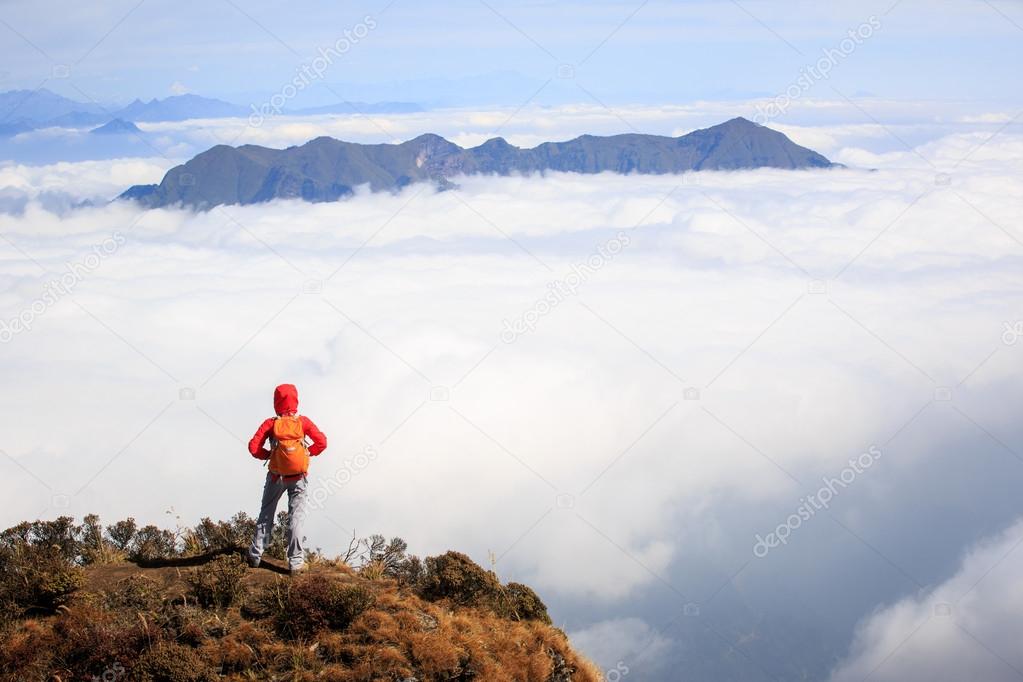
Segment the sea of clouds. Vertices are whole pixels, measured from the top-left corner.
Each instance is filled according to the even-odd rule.
[[[255,509],[264,472],[244,449],[252,430],[272,412],[271,389],[284,381],[298,384],[302,409],[330,436],[330,449],[312,464],[309,545],[337,553],[353,534],[402,535],[420,555],[455,548],[542,592],[559,624],[613,676],[675,680],[683,668],[699,679],[837,679],[925,680],[952,664],[990,680],[1015,679],[1023,661],[1009,635],[1023,628],[1018,601],[1023,434],[1017,414],[1023,393],[1023,231],[1019,230],[1023,137],[997,125],[944,133],[909,150],[862,144],[862,127],[831,125],[802,130],[850,168],[827,171],[759,171],[662,176],[572,175],[459,179],[457,192],[418,186],[321,205],[287,201],[199,213],[105,202],[129,184],[157,181],[173,161],[159,156],[38,166],[0,165],[0,286],[0,409],[7,416],[0,468],[10,491],[0,522],[90,512],[171,526]],[[568,112],[558,129],[582,127]]]

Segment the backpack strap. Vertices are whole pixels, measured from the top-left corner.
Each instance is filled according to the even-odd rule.
[[[277,440],[274,434],[274,426],[271,426],[268,434],[269,438],[268,439],[271,451],[276,448],[277,444]],[[275,425],[281,416],[275,415],[272,419]]]

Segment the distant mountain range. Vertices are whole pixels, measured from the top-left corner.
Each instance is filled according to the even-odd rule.
[[[112,120],[105,124],[89,131],[91,134],[104,135],[116,135],[131,134],[138,135],[143,133],[134,123],[118,118]]]
[[[180,204],[202,210],[221,205],[258,203],[280,198],[296,198],[314,202],[335,200],[353,193],[355,186],[368,184],[372,191],[394,190],[415,182],[431,181],[443,188],[452,187],[450,178],[458,175],[531,173],[547,171],[659,174],[706,170],[736,170],[768,167],[786,169],[829,168],[837,165],[815,152],[794,143],[785,135],[740,117],[678,138],[632,133],[607,137],[585,135],[565,142],[547,142],[531,149],[518,148],[497,137],[469,150],[429,133],[403,143],[366,145],[321,136],[300,146],[280,150],[251,145],[236,147],[218,145],[167,172],[160,185],[135,185],[119,197],[136,200],[149,208]]]
[[[61,119],[78,114],[85,117],[102,116],[104,110],[98,105],[73,101],[44,88],[37,90],[16,90],[0,92],[0,124],[21,126],[31,128],[41,127],[44,123]],[[104,123],[108,118],[90,120],[91,124]]]
[[[36,129],[56,126],[81,128],[102,125],[118,118],[126,122],[162,122],[206,118],[248,117],[253,112],[251,108],[216,99],[187,94],[144,102],[138,99],[123,107],[103,106],[99,104],[79,102],[65,97],[43,88],[38,90],[16,90],[0,92],[0,137],[9,137]],[[284,111],[290,115],[302,115],[368,113],[402,113],[423,111],[419,105],[406,102],[350,102],[325,106]]]
[[[163,99],[152,99],[146,103],[137,99],[124,108],[113,113],[115,117],[131,121],[147,122],[178,121],[197,118],[219,118],[247,116],[248,112],[244,107],[220,100],[189,94],[184,94]]]
[[[176,121],[194,118],[209,118],[247,115],[247,110],[243,107],[219,100],[190,95],[182,95],[146,102],[137,99],[125,107],[105,107],[99,104],[78,102],[44,89],[36,91],[18,90],[0,93],[0,121],[6,125],[19,125],[23,128],[34,129],[56,126],[67,127],[86,127],[105,124],[113,120],[154,122],[161,121]]]

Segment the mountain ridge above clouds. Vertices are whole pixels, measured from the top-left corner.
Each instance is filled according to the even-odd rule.
[[[0,92],[0,137],[7,137],[37,129],[52,127],[85,127],[102,125],[117,119],[133,122],[173,122],[203,118],[245,118],[253,112],[251,108],[219,99],[201,96],[189,93],[145,101],[137,98],[127,105],[105,105],[95,102],[80,102],[42,88],[38,90],[13,90]],[[282,114],[301,116],[329,114],[374,113],[408,113],[424,111],[420,105],[410,102],[346,102],[331,105],[284,110]]]
[[[133,123],[120,118],[116,118],[103,125],[89,131],[90,134],[105,135],[117,135],[128,134],[139,135],[143,132]]]
[[[555,171],[590,174],[604,172],[650,174],[683,173],[689,171],[769,168],[790,169],[831,168],[839,166],[815,151],[796,144],[783,134],[740,117],[678,137],[638,134],[623,134],[604,137],[585,135],[563,142],[546,142],[530,149],[517,148],[498,136],[472,148],[463,148],[435,134],[425,134],[399,144],[359,144],[321,136],[301,145],[278,150],[249,144],[237,147],[218,145],[167,172],[160,184],[132,186],[117,198],[135,200],[149,208],[180,205],[202,210],[222,205],[263,203],[280,197],[314,202],[333,201],[353,194],[357,186],[368,184],[371,191],[392,191],[417,182],[433,182],[444,190],[453,187],[450,178],[460,175],[496,174],[505,175]]]

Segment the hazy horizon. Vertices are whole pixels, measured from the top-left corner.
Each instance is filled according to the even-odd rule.
[[[866,22],[874,22],[877,34],[832,72],[825,86],[848,96],[912,99],[970,98],[1022,103],[1018,88],[1010,88],[1021,55],[1020,36],[1023,17],[1015,3],[947,1],[938,12],[925,12],[916,0],[884,0],[862,3],[779,2],[775,0],[660,2],[521,3],[461,1],[441,4],[362,0],[339,7],[321,1],[296,8],[263,3],[182,3],[172,15],[151,3],[129,1],[92,8],[61,3],[61,21],[51,21],[49,5],[19,1],[5,3],[1,17],[9,61],[0,75],[0,89],[37,89],[42,82],[65,95],[121,102],[193,92],[246,105],[270,97],[327,49],[337,53],[297,100],[308,106],[331,104],[341,99],[421,101],[425,105],[479,106],[589,102],[662,104],[681,101],[770,97],[784,90],[798,74]]]

